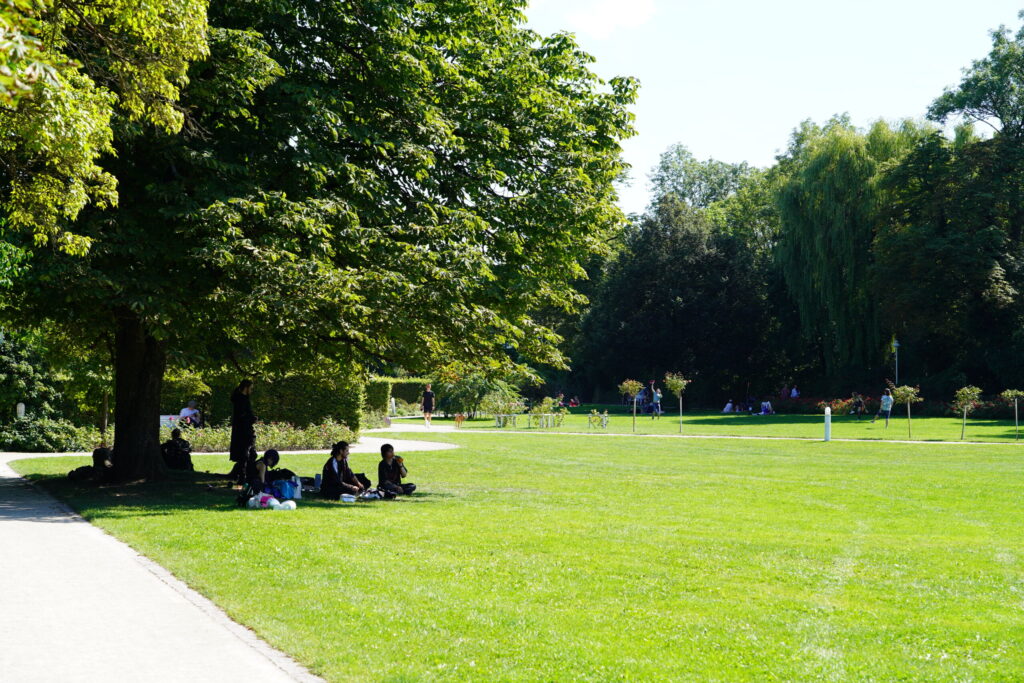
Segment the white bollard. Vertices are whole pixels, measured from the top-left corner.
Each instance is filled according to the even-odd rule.
[[[26,405],[20,402],[16,404],[16,415],[19,419],[25,417]]]
[[[831,418],[832,416],[830,407],[826,406],[825,411],[825,423],[824,441],[827,442],[831,440]]]

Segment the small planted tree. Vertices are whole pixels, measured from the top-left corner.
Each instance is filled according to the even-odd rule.
[[[682,412],[682,398],[686,388],[691,380],[686,379],[681,373],[667,373],[664,380],[667,389],[677,395],[679,402],[679,430],[682,434],[682,425],[683,421]]]
[[[620,393],[631,397],[632,403],[632,410],[633,420],[632,429],[635,434],[636,418],[636,407],[638,394],[643,385],[639,381],[631,379],[625,379],[618,387]]]
[[[1001,393],[1002,398],[1008,402],[1012,401],[1014,406],[1015,426],[1015,440],[1019,440],[1019,420],[1018,405],[1021,398],[1024,398],[1024,391],[1017,389],[1008,389]]]
[[[911,404],[922,402],[924,399],[919,396],[919,387],[903,386],[895,386],[890,383],[890,387],[894,400],[894,404],[906,404],[907,408],[908,424],[908,438],[912,438],[911,421]]]
[[[975,409],[979,402],[981,394],[981,389],[977,387],[969,385],[957,390],[954,396],[953,407],[957,412],[962,414],[962,425],[961,440],[964,440],[965,436],[966,423],[967,415]]]

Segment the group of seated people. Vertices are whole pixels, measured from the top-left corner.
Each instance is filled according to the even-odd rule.
[[[723,414],[734,413],[746,413],[754,415],[773,415],[775,412],[769,398],[762,400],[759,405],[761,411],[755,412],[758,405],[756,401],[753,397],[749,397],[744,401],[739,401],[735,402],[730,398],[722,411]]]
[[[350,448],[348,442],[340,441],[332,446],[330,456],[322,468],[319,495],[328,500],[338,500],[345,494],[356,496],[372,491],[372,482],[365,474],[353,472],[348,461]],[[416,484],[401,481],[409,474],[402,457],[396,456],[392,444],[383,444],[381,448],[381,460],[378,466],[378,482],[377,491],[382,497],[389,498],[413,493],[416,489]],[[275,449],[268,449],[261,458],[250,458],[246,465],[247,493],[263,493],[274,487],[274,482],[283,479],[290,479],[296,475],[289,470],[274,470],[280,462],[280,454]]]

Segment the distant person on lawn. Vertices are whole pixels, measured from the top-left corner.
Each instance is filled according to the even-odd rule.
[[[886,388],[881,398],[879,411],[872,420],[873,424],[879,417],[884,415],[886,428],[888,427],[894,400],[890,389]]]
[[[421,405],[426,427],[431,427],[431,420],[435,405],[435,395],[431,388],[431,384],[427,382],[422,396]]]
[[[853,392],[850,414],[855,414],[860,421],[861,416],[866,412],[866,408],[863,396],[856,392]]]
[[[402,478],[406,477],[408,473],[402,458],[395,455],[393,446],[385,443],[381,448],[382,458],[378,466],[378,488],[392,495],[408,495],[416,490],[416,485],[411,483],[402,483]]]
[[[320,492],[322,497],[329,500],[339,500],[342,494],[347,494],[355,496],[367,490],[370,484],[368,480],[362,481],[351,469],[348,462],[349,444],[344,441],[340,441],[332,446],[330,458],[325,462],[322,471]]]
[[[185,426],[192,427],[203,427],[201,413],[198,409],[196,400],[190,400],[184,408],[180,411],[179,416],[178,423]]]
[[[231,395],[232,409],[230,445],[230,460],[235,463],[229,476],[236,480],[244,482],[247,463],[256,461],[255,440],[255,424],[256,420],[252,407],[250,398],[253,388],[253,382],[247,379],[240,382]]]
[[[176,428],[172,430],[170,440],[161,445],[161,451],[164,462],[169,469],[179,470],[194,471],[194,467],[191,458],[191,447],[190,442],[181,437],[181,430]]]
[[[652,419],[659,418],[662,413],[661,403],[662,401],[662,393],[652,385],[651,387],[652,395],[652,409],[651,413]]]
[[[793,386],[790,392],[790,396],[788,396],[792,399],[796,399],[800,398],[800,392],[796,385],[793,385]]]
[[[722,411],[723,414],[731,413],[734,412],[734,404],[732,399],[730,398],[727,402]]]

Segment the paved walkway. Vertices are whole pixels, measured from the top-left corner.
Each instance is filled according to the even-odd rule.
[[[221,610],[162,568],[89,523],[18,476],[7,463],[39,454],[0,453],[0,681],[23,683],[59,681],[63,683],[105,681],[264,683],[320,680],[285,655],[267,645],[247,629],[230,620]],[[434,450],[456,446],[431,442],[391,440],[398,450]],[[378,452],[384,438],[364,437],[353,451]]]

